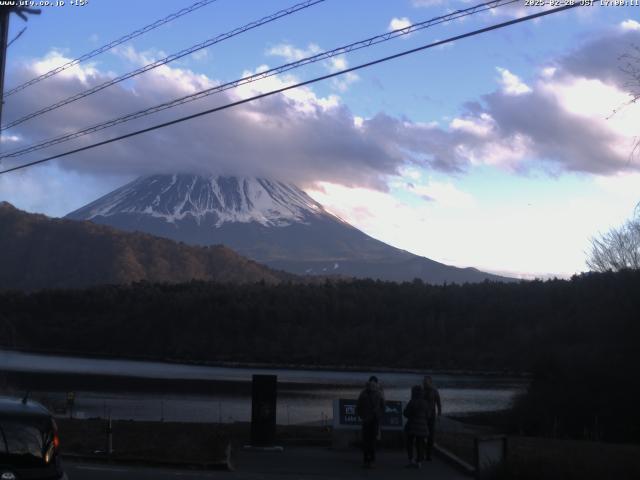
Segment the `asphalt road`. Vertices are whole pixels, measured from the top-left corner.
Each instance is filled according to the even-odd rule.
[[[211,479],[230,478],[227,472],[208,472],[152,468],[134,466],[118,465],[112,465],[89,463],[86,464],[66,461],[65,464],[65,470],[70,480],[109,480],[113,479],[132,480],[150,480],[155,479],[159,480],[172,479]]]
[[[358,479],[362,478],[373,479],[394,479],[427,478],[431,480],[461,480],[469,478],[438,459],[431,462],[425,462],[421,470],[404,468],[407,463],[405,456],[402,451],[379,451],[378,462],[375,469],[366,470],[361,467],[360,453],[354,450],[348,451],[335,451],[320,447],[316,448],[306,447],[302,448],[288,448],[283,452],[239,451],[234,460],[236,468],[234,472],[166,469],[135,466],[80,463],[65,461],[65,467],[70,480],[109,480],[114,479],[127,480],[208,479],[246,480],[272,480],[281,478],[301,480]]]

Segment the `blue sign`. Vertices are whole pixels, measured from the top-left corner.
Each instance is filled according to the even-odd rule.
[[[361,421],[356,412],[357,400],[349,399],[338,399],[338,424],[341,426],[361,426]],[[385,401],[384,411],[381,423],[381,428],[402,428],[403,424],[402,401]]]

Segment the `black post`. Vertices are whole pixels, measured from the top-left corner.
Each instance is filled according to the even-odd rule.
[[[27,14],[33,14],[38,15],[42,12],[38,9],[29,8],[24,6],[14,6],[0,6],[0,125],[2,125],[2,114],[4,99],[4,81],[5,75],[6,57],[8,45],[9,21],[11,12],[14,12],[25,21],[28,19]]]
[[[277,375],[252,375],[252,411],[251,434],[251,445],[260,447],[273,446],[275,442],[276,432]]]
[[[110,459],[113,453],[113,431],[111,414],[109,414],[109,417],[106,426],[106,434],[107,438],[106,453]]]
[[[6,57],[7,46],[8,40],[9,20],[12,7],[2,6],[0,9],[0,126],[2,123],[2,112],[4,100],[3,98]]]

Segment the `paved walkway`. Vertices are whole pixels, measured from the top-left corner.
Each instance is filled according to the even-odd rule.
[[[432,462],[424,462],[421,470],[404,468],[408,462],[403,451],[395,450],[379,450],[375,469],[363,469],[361,455],[358,450],[338,451],[322,448],[299,447],[289,448],[282,452],[239,451],[235,459],[238,478],[249,479],[293,478],[300,479],[355,479],[359,478],[380,479],[428,478],[432,480],[460,480],[469,478],[435,457]]]
[[[221,472],[151,468],[137,466],[86,464],[68,461],[65,465],[70,480],[158,480],[182,478],[196,479],[259,480],[292,479],[298,480],[361,479],[412,479],[425,478],[431,480],[469,480],[469,478],[436,458],[431,462],[425,462],[421,470],[404,468],[407,462],[404,453],[398,450],[382,450],[378,452],[378,461],[374,470],[362,469],[360,452],[356,450],[336,451],[321,447],[289,447],[283,452],[239,451],[234,456],[235,472]]]

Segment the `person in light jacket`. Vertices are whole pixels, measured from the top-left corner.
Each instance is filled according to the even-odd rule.
[[[403,413],[407,420],[405,426],[405,430],[407,442],[407,451],[409,462],[408,467],[420,468],[424,459],[425,440],[429,434],[428,423],[429,406],[424,394],[423,386],[417,385],[412,387],[411,394],[411,399],[406,406]]]

